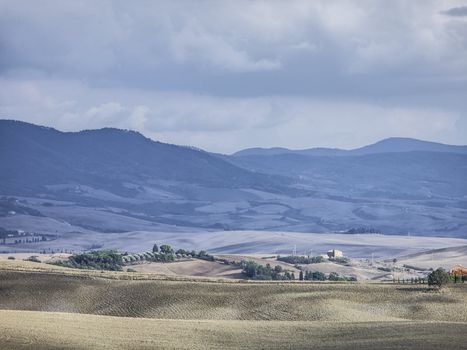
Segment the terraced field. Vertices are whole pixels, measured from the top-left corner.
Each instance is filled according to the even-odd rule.
[[[68,344],[70,348],[84,348],[107,347],[128,348],[129,338],[135,348],[154,348],[155,341],[160,342],[160,348],[219,348],[219,343],[228,348],[311,348],[327,348],[334,344],[338,348],[379,348],[375,344],[384,340],[393,347],[410,344],[412,348],[437,349],[442,344],[454,344],[449,348],[456,348],[456,343],[451,343],[451,337],[463,345],[467,340],[467,285],[456,285],[439,292],[429,291],[426,287],[386,284],[354,284],[290,282],[251,282],[228,280],[158,280],[144,279],[145,274],[131,273],[102,273],[62,269],[33,271],[30,267],[43,265],[23,264],[22,269],[0,266],[0,348],[41,348],[63,348],[63,344]],[[23,342],[28,330],[34,339],[33,345]],[[62,343],[66,336],[71,341]],[[104,339],[99,334],[110,335]]]

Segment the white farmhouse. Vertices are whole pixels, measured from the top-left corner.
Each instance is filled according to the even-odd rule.
[[[330,259],[331,258],[343,257],[343,252],[339,250],[335,249],[334,249],[327,251],[327,255]]]

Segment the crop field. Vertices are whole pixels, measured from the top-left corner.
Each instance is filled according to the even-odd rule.
[[[226,265],[216,261],[210,261],[195,259],[174,262],[165,264],[154,262],[132,265],[131,268],[137,272],[148,273],[184,276],[201,276],[212,277],[235,278],[242,278],[241,269],[232,265]]]
[[[386,349],[390,348],[409,349],[443,349],[447,343],[450,349],[465,349],[465,336],[467,325],[462,323],[406,322],[326,322],[313,322],[301,321],[295,322],[273,321],[230,321],[194,320],[188,321],[117,317],[21,311],[0,311],[0,347],[7,349],[171,349],[354,349]]]
[[[251,282],[221,279],[192,279],[170,280],[171,276],[148,279],[141,273],[83,271],[54,267],[47,269],[46,265],[36,263],[2,262],[0,268],[0,348],[24,349],[59,348],[142,348],[290,348],[376,348],[380,345],[406,348],[435,349],[449,343],[451,348],[462,348],[467,340],[467,285],[453,285],[439,292],[427,290],[427,286],[372,283]]]

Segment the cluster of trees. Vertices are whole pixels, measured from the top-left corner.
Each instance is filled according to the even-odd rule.
[[[463,275],[451,274],[446,271],[442,268],[438,268],[429,274],[426,279],[417,277],[408,279],[394,279],[393,281],[394,283],[413,284],[423,284],[427,283],[431,287],[435,287],[440,289],[447,284],[452,282],[457,283],[465,283],[467,280],[467,276]]]
[[[295,280],[295,275],[287,271],[284,271],[280,265],[276,265],[273,269],[270,264],[262,265],[250,260],[250,261],[241,261],[242,272],[246,277],[257,280]]]
[[[39,258],[37,257],[39,256],[31,256],[25,259],[24,260],[24,261],[28,261],[40,263],[41,262]],[[10,259],[11,257],[8,258],[11,260],[14,260],[14,256],[13,259]]]
[[[140,262],[144,261],[155,262],[171,262],[175,260],[176,256],[173,251],[171,252],[162,251],[158,252],[147,251],[147,252],[136,253],[132,254],[124,254],[122,257],[123,263],[128,264]]]
[[[321,256],[308,257],[302,256],[298,256],[292,255],[294,256],[277,257],[277,260],[285,262],[291,264],[311,264],[320,263],[324,262],[325,259]]]
[[[410,284],[423,284],[427,283],[427,280],[424,278],[415,277],[414,279],[413,277],[409,279],[403,279],[397,278],[399,279],[393,279],[394,284],[395,283]]]
[[[323,281],[327,280],[332,281],[356,281],[358,280],[354,277],[341,276],[337,273],[335,272],[331,272],[327,277],[324,273],[317,271],[313,272],[309,271],[305,271],[305,273],[302,272],[304,271],[300,271],[300,274],[299,279],[302,280]]]
[[[29,243],[35,243],[47,240],[45,236],[41,236],[43,237],[35,237],[15,239],[14,242],[14,244]]]
[[[358,227],[356,228],[352,228],[346,231],[345,233],[350,234],[363,234],[367,233],[380,234],[382,233],[382,231],[372,227]]]
[[[194,250],[190,251],[182,249],[179,249],[175,252],[177,256],[186,257],[191,257],[209,261],[215,261],[215,257],[211,255],[206,252],[207,251],[202,250],[198,252]]]
[[[109,270],[112,271],[122,271],[123,261],[122,256],[119,252],[111,250],[101,250],[86,253],[78,254],[73,255],[69,257],[67,261],[63,261],[57,262],[55,264],[67,267],[85,269]]]
[[[456,283],[459,281],[460,282],[464,282],[465,280],[465,276],[451,275],[448,272],[441,268],[438,268],[438,269],[431,272],[428,276],[428,285],[436,287],[440,289],[447,284],[452,281]]]
[[[335,263],[343,265],[349,265],[350,263],[350,262],[349,258],[343,257],[335,257],[333,258],[329,258],[329,261],[335,262]]]
[[[0,239],[7,237],[9,235],[17,236],[18,235],[18,231],[16,230],[8,230],[2,227],[0,227]]]
[[[11,244],[32,243],[36,243],[41,241],[45,241],[48,239],[44,236],[38,236],[34,233],[24,232],[21,233],[17,230],[8,230],[0,226],[0,244]],[[14,242],[13,240],[14,237]],[[7,241],[8,238],[8,243]]]
[[[314,272],[309,271],[305,271],[305,273],[304,275],[302,270],[300,273],[299,279],[302,280],[308,280],[321,281],[325,281],[326,279],[326,275],[323,273],[318,271]]]
[[[140,253],[128,254],[127,253],[122,256],[123,262],[126,264],[136,263],[141,261],[158,262],[171,262],[177,259],[186,258],[196,258],[211,261],[215,260],[214,256],[210,255],[205,251],[202,250],[198,252],[194,250],[190,251],[182,249],[174,250],[170,245],[164,244],[159,246],[155,243],[151,251],[144,252]]]

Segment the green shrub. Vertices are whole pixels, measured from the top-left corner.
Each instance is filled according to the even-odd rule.
[[[448,272],[441,268],[438,268],[438,269],[432,272],[428,275],[428,285],[437,287],[440,289],[450,281],[449,274]]]
[[[95,251],[87,253],[80,254],[76,254],[69,257],[68,261],[57,262],[56,264],[67,267],[86,269],[108,270],[113,271],[122,271],[123,259],[121,254],[115,251],[105,250],[101,251]]]
[[[324,258],[321,256],[310,257],[300,256],[287,256],[283,257],[277,257],[277,261],[282,261],[291,264],[311,264],[320,263],[324,262]]]
[[[174,252],[173,248],[169,245],[165,244],[160,246],[160,252],[164,254],[173,254]]]
[[[257,280],[286,280],[295,279],[295,276],[287,271],[285,273],[281,273],[283,268],[279,266],[272,268],[270,264],[266,264],[266,266],[258,264],[256,262],[249,260],[251,261],[241,261],[242,272],[246,277]]]
[[[31,256],[23,260],[28,261],[40,263],[41,262],[38,257],[39,256]]]

